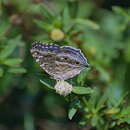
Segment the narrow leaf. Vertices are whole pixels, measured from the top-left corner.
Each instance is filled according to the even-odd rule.
[[[45,30],[46,31],[51,31],[53,28],[54,27],[50,24],[44,22],[40,20],[34,20],[34,21],[40,28]]]
[[[42,83],[42,84],[50,89],[55,89],[53,87],[44,81],[42,80],[39,81]]]
[[[123,16],[125,17],[123,18],[127,18],[130,22],[130,16],[128,12],[124,9],[117,6],[113,6],[112,9],[117,13]]]
[[[63,26],[64,24],[63,29],[66,33],[67,32],[71,29],[72,25],[72,23],[69,10],[68,7],[65,7],[64,9],[63,16],[62,21],[63,19]]]
[[[4,22],[0,22],[0,38],[5,36],[5,34],[9,28],[10,26],[9,22],[4,20],[2,21]]]
[[[8,71],[8,72],[13,73],[25,73],[26,71],[26,69],[22,68],[10,68]]]
[[[11,67],[15,66],[18,66],[22,61],[22,59],[18,58],[11,58],[7,59],[2,63],[9,66],[13,66]]]
[[[74,23],[76,24],[80,24],[84,26],[91,27],[91,28],[96,30],[100,28],[99,25],[92,21],[87,19],[75,19]]]
[[[18,36],[14,39],[9,40],[7,44],[4,49],[0,52],[0,59],[3,59],[9,56],[10,54],[11,56],[11,54],[17,46],[22,44],[24,43],[20,40],[21,38],[21,36]]]
[[[76,114],[77,110],[76,108],[73,108],[69,109],[69,111],[68,116],[70,120],[72,119],[75,114]]]
[[[94,92],[93,89],[92,89],[88,87],[87,88],[85,87],[74,87],[72,91],[73,93],[78,94],[89,94]]]
[[[4,72],[4,71],[1,67],[0,69],[0,77],[2,77]]]
[[[46,7],[48,6],[46,6],[43,4],[42,3],[40,10],[44,17],[45,17],[49,20],[52,21],[54,17],[54,14],[49,10],[50,9]]]

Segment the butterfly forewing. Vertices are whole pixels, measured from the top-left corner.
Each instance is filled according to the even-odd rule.
[[[35,59],[38,64],[50,75],[55,79],[58,80],[64,80],[73,77],[78,74],[81,73],[79,72],[85,68],[85,66],[84,66],[87,62],[87,60],[86,59],[79,49],[77,49],[67,46],[61,46],[53,44],[43,44],[39,42],[37,42],[32,45],[31,53],[32,55]]]

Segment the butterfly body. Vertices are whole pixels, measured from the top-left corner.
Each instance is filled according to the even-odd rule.
[[[79,49],[74,48],[67,46],[61,46],[53,44],[43,44],[39,42],[37,42],[32,45],[32,47],[31,52],[33,57],[34,57],[37,63],[50,75],[55,79],[58,80],[65,80],[73,77],[78,74],[84,69],[87,67],[88,67],[87,59],[84,56]]]

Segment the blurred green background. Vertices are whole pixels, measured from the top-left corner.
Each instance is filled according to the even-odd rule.
[[[130,130],[130,51],[130,0],[0,0],[0,130],[79,130]],[[80,48],[87,58],[90,65],[91,65],[91,69],[83,71],[82,73],[69,81],[74,86],[85,87],[89,87],[95,92],[87,94],[72,94],[66,97],[61,96],[55,93],[55,91],[48,89],[45,84],[40,83],[40,79],[53,86],[55,81],[49,77],[35,62],[30,53],[31,44],[35,41],[48,42],[53,42],[60,45],[67,45]]]

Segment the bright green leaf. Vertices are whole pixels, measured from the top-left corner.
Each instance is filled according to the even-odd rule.
[[[83,85],[84,84],[86,80],[85,80],[88,74],[87,72],[89,71],[87,69],[83,71],[83,73],[82,71],[80,75],[78,75],[77,82],[78,84]]]
[[[120,7],[116,6],[112,7],[112,9],[117,13],[123,16],[125,17],[123,18],[127,18],[130,22],[130,14],[127,13],[127,11]]]
[[[100,73],[100,77],[102,81],[109,82],[111,77],[110,76],[110,75],[107,70],[100,66],[97,66],[97,69]]]
[[[5,59],[3,63],[3,64],[14,67],[14,66],[18,66],[22,61],[22,59],[18,58],[8,58],[10,59]]]
[[[72,91],[74,92],[72,93],[79,94],[89,94],[94,92],[93,89],[92,89],[88,87],[74,87]]]
[[[22,44],[24,43],[20,40],[21,38],[21,36],[17,36],[16,38],[9,40],[7,44],[4,49],[0,52],[0,59],[3,59],[11,55],[11,54],[17,46]]]
[[[47,6],[43,4],[42,3],[40,10],[44,17],[51,21],[53,20],[54,16],[54,15],[51,10],[50,11],[48,7],[47,9]]]
[[[129,115],[129,119],[130,117],[130,106],[126,106],[128,107],[124,107],[122,111],[120,113],[120,117],[124,117]]]
[[[55,89],[53,87],[44,81],[42,80],[39,81],[42,83],[42,84],[50,89]]]
[[[47,23],[40,20],[34,20],[35,23],[42,29],[46,30],[47,32],[51,31],[54,27],[50,24]]]
[[[8,72],[13,73],[26,73],[26,69],[22,68],[10,68],[8,71]]]
[[[4,37],[4,36],[8,29],[9,29],[10,25],[8,21],[3,21],[5,22],[0,22],[0,38],[3,37]]]
[[[86,19],[80,19],[78,18],[73,21],[75,24],[80,24],[87,27],[91,27],[91,28],[96,30],[100,28],[98,24],[90,20]]]
[[[71,29],[72,25],[73,27],[72,23],[69,10],[68,7],[65,7],[63,13],[63,19],[62,17],[63,23],[63,29],[66,33],[67,32]]]
[[[99,116],[95,114],[91,120],[91,122],[92,126],[96,126],[99,120]]]
[[[40,12],[41,4],[32,4],[31,3],[30,8],[27,9],[27,12],[33,14],[39,14]]]
[[[75,114],[76,114],[77,110],[76,108],[73,108],[69,109],[69,111],[68,116],[70,120],[72,119]]]

